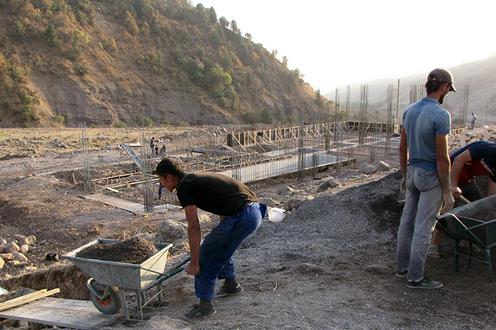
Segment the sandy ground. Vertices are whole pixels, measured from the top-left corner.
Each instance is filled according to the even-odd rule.
[[[161,307],[146,308],[146,321],[134,322],[116,321],[115,328],[195,329],[276,328],[300,328],[309,329],[332,328],[494,328],[496,324],[494,284],[489,283],[485,266],[475,263],[467,273],[454,272],[453,244],[446,238],[441,244],[441,259],[428,259],[427,274],[445,284],[443,289],[432,291],[419,291],[406,288],[405,280],[394,277],[395,236],[402,207],[398,188],[400,176],[393,170],[365,176],[355,169],[343,169],[339,172],[331,169],[300,181],[293,177],[269,180],[252,186],[264,200],[269,200],[272,206],[297,207],[280,223],[265,222],[257,233],[245,243],[235,255],[239,279],[245,290],[240,296],[215,300],[217,313],[206,319],[190,322],[181,321],[181,314],[195,302],[192,277],[181,273],[166,282],[166,303]],[[11,237],[14,233],[38,235],[38,242],[29,254],[29,266],[22,268],[10,267],[0,271],[0,285],[11,289],[23,285],[38,289],[52,285],[61,287],[63,297],[87,298],[83,285],[85,277],[66,262],[49,262],[44,260],[45,253],[52,252],[63,254],[98,237],[124,238],[139,233],[155,233],[164,220],[181,221],[184,217],[182,210],[139,216],[112,207],[82,199],[72,183],[53,175],[28,175],[22,172],[22,162],[29,158],[13,156],[13,147],[10,156],[0,160],[0,236]],[[47,160],[36,169],[42,172],[56,171],[63,163],[66,171],[71,158],[78,156],[72,152],[57,154],[47,149],[34,158]],[[184,237],[174,242],[173,257],[186,254]],[[217,223],[216,217],[203,215],[202,227],[204,234]],[[317,188],[332,176],[340,185],[319,193]],[[93,151],[92,155],[108,152],[102,149]],[[81,162],[74,160],[74,167]]]

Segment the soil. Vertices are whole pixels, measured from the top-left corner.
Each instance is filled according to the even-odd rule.
[[[109,244],[110,243],[101,243],[95,244],[81,251],[77,255],[77,257],[102,260],[136,264],[140,264],[149,258],[157,252],[157,249],[154,243],[140,237],[134,237],[121,242]]]
[[[290,176],[258,182],[249,186],[264,200],[269,201],[270,206],[281,207],[291,204],[294,208],[281,223],[264,222],[256,234],[243,243],[234,257],[238,279],[245,291],[237,296],[214,300],[216,314],[202,320],[187,323],[181,319],[183,312],[195,303],[193,277],[182,272],[164,282],[166,301],[162,306],[145,308],[146,321],[137,322],[116,321],[112,328],[182,329],[297,328],[311,329],[348,328],[368,329],[372,328],[465,329],[496,328],[496,307],[495,284],[488,281],[487,266],[474,261],[468,271],[461,273],[454,271],[454,243],[444,235],[440,247],[441,259],[427,258],[426,272],[429,276],[444,283],[443,289],[428,291],[407,289],[406,280],[395,277],[395,240],[404,198],[398,191],[400,181],[396,162],[384,159],[392,165],[392,171],[364,175],[354,167],[327,170],[304,177]],[[16,158],[16,147],[9,144],[7,148],[13,157],[0,161],[0,235],[10,239],[15,234],[36,235],[39,240],[28,255],[29,267],[6,267],[0,271],[0,286],[11,290],[24,286],[36,289],[60,287],[62,297],[87,299],[86,276],[77,270],[68,261],[46,262],[45,253],[56,252],[62,255],[100,237],[123,240],[144,232],[151,241],[163,221],[184,221],[184,211],[174,209],[142,215],[137,215],[96,202],[79,198],[81,191],[74,187],[70,170],[81,165],[80,154],[56,154],[49,150],[34,158]],[[118,149],[107,150],[103,147],[91,151],[90,156],[108,163],[118,160]],[[183,237],[173,242],[171,263],[188,254],[187,241]],[[201,214],[202,238],[217,224],[218,218],[207,214]],[[318,187],[332,176],[340,185],[318,193]],[[33,167],[22,167],[28,159]],[[123,191],[123,195],[134,195],[128,191]]]

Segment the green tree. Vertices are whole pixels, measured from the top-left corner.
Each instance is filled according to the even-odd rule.
[[[59,42],[55,26],[53,23],[49,23],[44,33],[45,38],[49,45],[53,47],[57,46],[59,43]]]
[[[229,25],[229,23],[227,19],[223,16],[219,19],[219,24],[224,27],[227,28]]]
[[[245,33],[245,36],[248,40],[252,40],[252,35],[249,33]]]
[[[214,24],[217,23],[217,16],[215,11],[213,7],[210,7],[208,11],[208,15],[210,23]]]
[[[272,122],[272,116],[268,109],[266,108],[264,108],[261,112],[261,116],[260,114],[261,119],[260,119],[262,123],[269,124],[273,123]]]
[[[232,81],[231,75],[223,70],[222,67],[217,64],[215,64],[207,70],[205,77],[205,81],[208,88],[212,90],[217,90],[222,89],[226,86],[231,85]]]
[[[240,32],[239,27],[238,29],[237,22],[234,20],[232,20],[231,23],[231,27],[232,31],[239,34]]]

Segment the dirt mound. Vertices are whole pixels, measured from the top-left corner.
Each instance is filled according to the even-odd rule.
[[[117,243],[110,244],[102,243],[95,244],[83,250],[77,254],[77,257],[110,261],[121,262],[135,264],[140,264],[157,252],[157,249],[152,242],[139,237],[133,237],[133,238]]]

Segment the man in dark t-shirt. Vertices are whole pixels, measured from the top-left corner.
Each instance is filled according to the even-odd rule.
[[[487,189],[488,195],[496,194],[496,143],[488,141],[476,141],[465,146],[457,150],[450,154],[451,166],[451,184],[454,197],[464,196],[470,201],[474,201],[483,197],[474,179],[480,176],[489,176]],[[440,242],[440,232],[436,229],[433,233],[431,245],[428,254],[432,257],[439,257],[439,251],[438,246]]]
[[[190,319],[201,317],[215,313],[212,303],[215,286],[217,279],[225,279],[224,284],[214,297],[222,297],[242,292],[242,287],[236,280],[233,259],[233,255],[243,240],[258,229],[265,214],[266,206],[257,202],[258,198],[246,185],[234,179],[224,175],[213,173],[205,173],[187,174],[183,172],[178,163],[170,159],[163,159],[157,166],[155,171],[160,180],[160,185],[170,191],[176,191],[180,204],[184,209],[188,225],[188,237],[190,249],[191,260],[186,268],[186,272],[195,276],[195,295],[201,300],[196,304],[184,315]],[[200,246],[201,236],[197,208],[220,216],[222,220],[205,238]]]
[[[488,195],[496,193],[496,143],[488,141],[476,141],[457,150],[450,155],[452,165],[451,180],[453,191],[458,191],[454,188],[459,187],[464,195],[470,193],[471,195],[465,197],[472,201],[482,197],[474,181],[475,177],[482,176],[489,176],[488,185]]]

